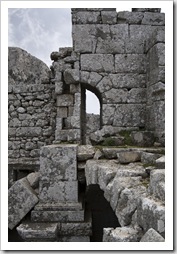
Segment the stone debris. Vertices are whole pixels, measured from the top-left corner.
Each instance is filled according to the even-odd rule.
[[[156,160],[156,167],[160,169],[165,168],[165,156],[163,156],[159,158]]]
[[[140,153],[136,152],[121,152],[117,154],[118,160],[120,163],[125,164],[133,162],[136,162],[141,160],[141,156]]]
[[[164,242],[165,240],[159,233],[152,228],[150,228],[143,236],[140,241],[141,242]]]
[[[147,197],[140,197],[139,200],[137,208],[137,221],[139,225],[143,228],[144,232],[145,232],[151,228],[152,228],[155,230],[164,237],[165,231],[165,208],[163,203],[159,201],[156,201]]]
[[[34,189],[38,188],[39,184],[39,180],[40,176],[39,172],[33,172],[35,173],[31,173],[27,175],[27,179],[31,187]]]
[[[122,227],[120,228],[115,228],[117,229],[109,228],[104,228],[103,231],[103,242],[138,242],[139,237],[138,236],[138,232],[132,228],[126,227]]]
[[[29,183],[26,179],[26,177],[15,182],[13,186],[8,190],[8,227],[11,229],[13,229],[25,216],[38,202],[38,199],[34,191],[31,187]]]
[[[92,159],[94,156],[95,152],[95,148],[93,146],[89,145],[80,145],[78,148],[77,157],[78,161],[85,161],[89,159]]]

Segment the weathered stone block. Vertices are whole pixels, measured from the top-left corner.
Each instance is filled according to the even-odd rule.
[[[68,84],[76,84],[78,83],[80,79],[80,75],[79,70],[73,69],[68,69],[64,71],[64,79],[67,85]]]
[[[144,88],[146,85],[146,75],[144,74],[140,74],[124,73],[122,74],[109,74],[109,75],[113,88]]]
[[[104,228],[103,231],[103,242],[138,242],[138,238],[139,239],[137,230],[132,229],[134,228],[126,227],[119,227],[115,229],[111,228]]]
[[[119,198],[117,207],[115,213],[121,226],[126,226],[130,224],[131,224],[132,218],[132,216],[137,207],[137,201],[139,196],[142,196],[146,194],[146,187],[142,186],[136,186],[132,188],[126,188],[123,190],[122,191]]]
[[[24,177],[23,179],[16,181],[14,185],[8,190],[8,227],[11,229],[13,229],[24,217],[35,205],[38,201],[38,199],[34,191],[31,187],[27,180]]]
[[[154,135],[154,133],[149,131],[134,131],[130,133],[132,134],[131,135],[133,144],[140,146],[151,146],[153,145],[155,140]]]
[[[22,238],[23,239],[28,242],[33,241],[52,241],[56,240],[57,237],[58,225],[57,223],[33,223],[29,222],[31,223],[24,223],[20,224],[17,228],[17,230],[19,234]]]
[[[31,213],[31,220],[34,222],[79,222],[84,221],[84,210],[76,211],[40,211],[34,211],[34,209]]]
[[[132,12],[147,12],[156,13],[160,13],[161,12],[161,8],[132,8]]]
[[[150,35],[150,38],[146,40],[145,45],[145,52],[146,52],[156,44],[159,43],[165,43],[165,27],[159,27],[158,29],[154,30],[154,32],[153,32],[151,37]]]
[[[142,152],[141,155],[141,162],[144,164],[155,164],[156,160],[157,159],[162,156],[160,155],[162,154],[157,154],[145,152]]]
[[[95,148],[93,146],[89,145],[80,145],[79,147],[78,145],[77,157],[78,161],[87,161],[88,159],[92,159],[94,156],[95,152]]]
[[[150,181],[149,190],[150,194],[152,194],[157,198],[163,201],[165,201],[165,170],[163,169],[155,169],[157,170],[152,170],[150,173]]]
[[[103,39],[100,37],[99,36],[97,40],[96,53],[101,54],[113,54],[124,53],[125,51],[125,43],[123,39],[117,38],[112,38],[110,37]]]
[[[40,201],[45,202],[58,202],[62,201],[69,202],[77,202],[78,200],[78,181],[58,181],[60,182],[44,180],[41,178],[39,185],[39,197]]]
[[[108,91],[104,93],[103,94],[103,103],[113,104],[116,103],[125,103],[127,102],[128,94],[128,90],[126,88],[122,89],[117,89],[113,88]]]
[[[146,12],[145,11],[144,16],[142,20],[142,24],[144,25],[163,26],[165,25],[165,14],[163,13],[152,13]]]
[[[165,240],[159,233],[152,228],[150,228],[143,236],[140,241],[141,242],[164,242]]]
[[[103,25],[104,24],[116,24],[117,20],[117,12],[115,11],[101,11],[101,16]]]
[[[148,104],[151,105],[153,105],[151,104],[155,101],[165,100],[165,84],[161,82],[159,82],[155,84],[148,87],[147,98]]]
[[[90,72],[82,71],[80,72],[81,80],[80,79],[81,83],[85,83],[90,85],[92,86],[96,86],[98,82],[102,79],[102,76],[95,72]]]
[[[110,114],[109,119],[112,117],[113,122],[113,126],[119,126],[134,127],[139,126],[137,127],[144,126],[145,122],[145,105],[143,104],[121,104],[117,106],[116,109],[113,114]],[[105,118],[107,118],[109,114],[108,113],[103,111],[103,123],[108,124],[110,124],[105,122]]]
[[[62,95],[58,95],[57,98],[57,106],[60,107],[72,106],[73,104],[73,95],[69,94],[60,94]]]
[[[34,172],[32,173],[31,173],[27,175],[27,179],[30,185],[33,189],[36,189],[39,185],[39,180],[40,176],[39,172]]]
[[[130,38],[126,40],[125,43],[125,52],[123,53],[132,54],[144,54],[144,46],[145,48],[144,44],[145,44],[144,40],[140,40],[139,38]]]
[[[156,160],[156,167],[160,169],[160,168],[163,169],[165,168],[165,156],[163,156],[159,158]]]
[[[49,146],[45,146],[41,148],[40,167],[41,181],[45,181],[48,179],[49,181],[56,182],[56,183],[62,180],[68,180],[73,181],[77,179],[77,166],[76,161],[77,145],[51,145]]]
[[[135,24],[141,24],[141,22],[144,16],[144,14],[140,12],[135,12],[137,13],[133,12],[125,11],[120,11],[122,12],[118,12],[118,23],[122,23]]]
[[[74,50],[75,52],[84,53],[95,53],[96,41],[95,35],[95,30],[96,32],[95,25],[74,25],[72,26],[73,40]]]
[[[55,85],[55,93],[58,94],[62,94],[63,92],[63,82],[58,82],[60,81],[57,82],[56,80]]]
[[[78,129],[80,129],[81,123],[81,121],[80,116],[71,116],[71,128]]]
[[[145,41],[151,37],[154,31],[160,29],[161,31],[161,27],[159,26],[143,25],[132,25],[128,26],[130,27],[130,39],[135,38],[140,40],[141,41]]]
[[[67,118],[68,116],[68,107],[58,107],[57,110],[57,116],[60,118]]]
[[[16,129],[16,136],[21,137],[25,136],[32,137],[36,137],[41,136],[42,132],[42,128],[40,127],[20,127]]]
[[[100,22],[101,21],[100,12],[96,11],[92,12],[84,11],[80,11],[78,12],[74,12],[72,15],[72,23],[75,24],[95,24]]]
[[[142,227],[145,232],[149,229],[152,228],[162,235],[164,238],[165,226],[165,209],[164,204],[163,206],[161,202],[157,202],[151,199],[143,197],[141,199],[141,196],[138,203],[137,212],[137,220],[138,224]]]
[[[74,224],[74,222],[68,223],[61,223],[60,225],[59,236],[66,235],[83,236],[90,236],[92,233],[91,227],[92,229],[91,223],[91,219],[86,219],[88,220],[82,223],[75,222]]]
[[[113,55],[109,54],[90,54],[82,54],[81,57],[81,70],[89,71],[104,72],[114,72],[114,60]]]
[[[146,55],[142,54],[116,54],[115,57],[115,72],[120,73],[128,73],[126,72],[135,73],[139,73],[141,74],[146,73],[146,64],[147,60],[146,59]]]
[[[139,152],[135,152],[131,151],[132,152],[120,152],[117,154],[118,160],[120,163],[125,164],[133,162],[139,161],[141,160],[141,156]]]

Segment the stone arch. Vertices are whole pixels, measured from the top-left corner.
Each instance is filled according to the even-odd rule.
[[[90,91],[95,94],[98,99],[98,100],[100,104],[100,111],[99,128],[97,129],[101,129],[102,127],[102,98],[101,94],[96,87],[94,87],[89,84],[81,83],[81,138],[82,144],[86,144],[86,126],[87,122],[86,115],[86,90]]]

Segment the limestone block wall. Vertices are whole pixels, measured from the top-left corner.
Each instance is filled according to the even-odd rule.
[[[32,56],[22,49],[16,48],[9,48],[9,81],[8,86],[9,90],[8,99],[8,119],[9,128],[8,133],[9,139],[9,169],[27,169],[34,170],[39,167],[39,154],[41,146],[53,143],[55,131],[56,105],[54,91],[54,86],[50,81],[50,71],[44,63],[38,59]]]
[[[164,132],[165,128],[165,32],[163,26],[160,30],[156,30],[149,39],[146,44],[146,48],[148,61],[147,76],[147,104],[146,111],[147,109],[147,114],[146,129],[155,131],[155,135],[159,141],[163,144],[165,143],[165,136]]]

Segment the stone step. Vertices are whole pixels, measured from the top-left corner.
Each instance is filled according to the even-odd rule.
[[[39,211],[33,210],[31,213],[31,221],[36,222],[80,222],[84,221],[84,210],[68,211],[46,211],[48,210],[43,211]]]
[[[17,229],[18,234],[20,235],[23,240],[30,242],[30,241],[45,242],[52,242],[57,240],[58,223],[36,223],[28,222],[24,222],[18,226]]]

